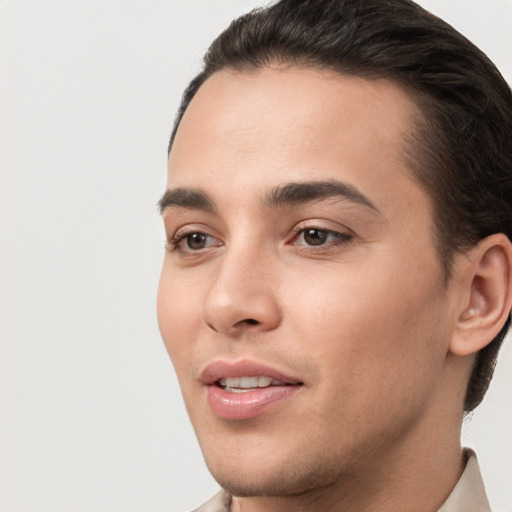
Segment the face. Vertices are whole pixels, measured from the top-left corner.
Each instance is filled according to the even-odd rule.
[[[264,69],[252,73],[218,72],[201,87],[182,119],[169,160],[167,191],[161,203],[168,242],[159,288],[158,316],[161,332],[179,379],[188,412],[210,470],[222,486],[237,495],[287,495],[356,478],[384,457],[388,459],[416,443],[438,404],[450,330],[451,298],[433,242],[434,238],[431,204],[404,164],[404,135],[411,129],[414,106],[406,94],[392,83],[329,75],[318,70]]]

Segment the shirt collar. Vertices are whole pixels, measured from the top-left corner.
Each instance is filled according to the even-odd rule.
[[[465,449],[464,454],[467,459],[467,462],[464,471],[455,487],[447,499],[438,512],[491,512],[490,506],[487,498],[483,481],[475,453],[469,449]]]

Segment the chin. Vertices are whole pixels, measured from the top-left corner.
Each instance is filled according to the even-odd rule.
[[[212,475],[222,488],[232,495],[238,497],[260,497],[264,496],[273,497],[297,496],[318,489],[323,489],[338,484],[344,480],[350,480],[349,475],[345,473],[339,460],[334,459],[322,460],[317,457],[299,457],[287,457],[284,461],[260,463],[242,463],[233,456],[228,460],[224,459],[219,463],[211,461],[206,458],[207,465]]]

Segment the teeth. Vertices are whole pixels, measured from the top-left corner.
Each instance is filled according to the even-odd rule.
[[[245,389],[258,387],[258,377],[242,377],[239,379],[239,385],[237,386],[228,386],[231,387],[239,387]],[[228,381],[229,383],[229,378]]]
[[[261,377],[258,377],[258,387],[267,387],[272,384],[272,379],[268,377],[263,376],[259,376]]]
[[[225,378],[219,379],[219,383],[222,387],[231,392],[244,392],[258,388],[263,388],[273,386],[285,385],[283,381],[276,380],[266,376],[257,376],[251,377],[243,376],[245,377]]]

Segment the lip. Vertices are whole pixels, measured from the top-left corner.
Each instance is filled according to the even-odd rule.
[[[233,362],[221,360],[217,360],[207,365],[200,376],[200,382],[205,385],[211,385],[221,378],[233,378],[246,376],[250,377],[261,376],[267,376],[273,379],[281,381],[286,384],[295,385],[300,384],[301,380],[270,366],[250,360],[242,360]]]
[[[290,398],[300,390],[303,384],[300,380],[277,369],[254,361],[244,360],[236,362],[216,361],[206,366],[200,377],[200,381],[207,389],[207,402],[213,413],[220,418],[232,420],[241,420],[253,418],[267,412]],[[244,376],[252,377],[257,376],[266,376],[284,383],[278,386],[271,386],[241,393],[235,393],[227,391],[217,385],[217,381],[222,378],[235,378]]]

